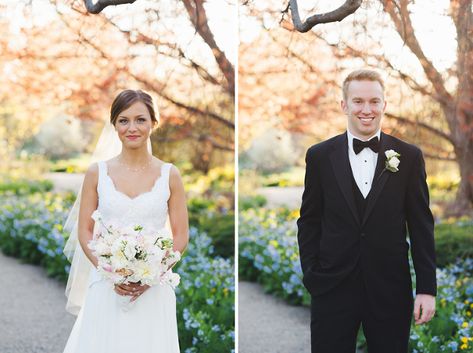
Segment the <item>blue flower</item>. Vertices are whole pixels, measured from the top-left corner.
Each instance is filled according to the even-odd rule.
[[[449,342],[447,346],[447,347],[452,349],[455,353],[457,351],[458,347],[458,343],[455,341],[451,341],[453,342]]]

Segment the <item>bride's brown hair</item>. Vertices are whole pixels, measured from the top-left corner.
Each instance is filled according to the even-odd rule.
[[[118,117],[121,112],[127,109],[133,104],[137,102],[142,102],[147,108],[151,118],[152,122],[157,124],[158,120],[155,113],[152,97],[148,94],[140,90],[128,90],[123,91],[117,95],[113,102],[111,106],[110,117],[110,121],[112,125],[115,125]]]

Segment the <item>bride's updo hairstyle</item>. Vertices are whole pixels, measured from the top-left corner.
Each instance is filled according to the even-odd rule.
[[[111,106],[110,119],[110,123],[114,126],[116,122],[120,113],[127,109],[133,104],[137,102],[142,102],[147,108],[151,118],[152,122],[158,124],[159,120],[159,114],[156,116],[154,108],[153,103],[152,97],[148,94],[140,90],[124,90],[116,96]]]

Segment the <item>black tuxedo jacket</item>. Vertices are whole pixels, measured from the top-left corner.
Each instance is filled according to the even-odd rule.
[[[305,186],[298,223],[298,239],[304,284],[313,297],[329,292],[356,269],[361,270],[371,306],[379,316],[393,316],[402,308],[412,307],[412,288],[408,258],[409,245],[406,239],[408,227],[411,250],[416,277],[416,293],[436,295],[436,273],[434,239],[434,222],[429,206],[429,199],[424,162],[420,149],[389,135],[381,133],[377,164],[371,189],[366,199],[366,208],[361,220],[356,208],[351,169],[348,154],[348,139],[346,132],[309,148],[306,158]],[[391,149],[400,154],[399,170],[395,173],[385,169],[385,151]]]

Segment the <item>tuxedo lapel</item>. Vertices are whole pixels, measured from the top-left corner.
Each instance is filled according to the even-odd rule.
[[[330,156],[330,160],[332,165],[337,182],[348,205],[354,217],[358,223],[360,222],[354,198],[351,178],[352,173],[348,153],[348,139],[346,133],[339,136],[339,137]]]
[[[389,147],[387,142],[388,136],[381,132],[380,140],[380,144],[377,161],[375,172],[371,189],[368,195],[367,199],[367,203],[362,222],[361,221],[362,226],[367,220],[369,215],[373,209],[374,205],[391,173],[385,169],[385,161],[386,159],[385,152]]]

